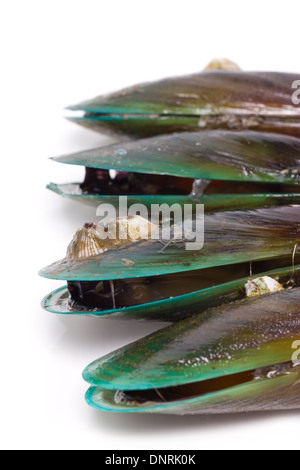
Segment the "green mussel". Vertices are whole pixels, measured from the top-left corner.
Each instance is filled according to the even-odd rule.
[[[300,265],[279,268],[288,264],[292,260],[286,259],[273,261],[253,262],[251,266],[251,276],[249,263],[224,267],[212,268],[191,272],[134,279],[114,280],[113,283],[108,281],[69,281],[67,287],[62,287],[52,292],[43,299],[42,306],[47,311],[58,314],[87,315],[115,319],[173,322],[184,319],[210,308],[246,297],[246,284],[252,279],[268,277],[274,279],[284,286],[300,285]],[[260,271],[274,266],[278,268],[265,272]]]
[[[62,196],[97,207],[98,222],[87,223],[76,232],[63,259],[41,270],[40,276],[63,281],[67,284],[43,298],[42,307],[47,311],[60,314],[169,322],[169,326],[92,362],[83,372],[83,377],[90,385],[85,398],[91,406],[105,411],[180,414],[209,414],[296,409],[300,408],[300,77],[292,73],[244,72],[227,60],[212,62],[204,72],[142,84],[71,106],[71,120],[90,129],[123,138],[113,145],[53,158],[57,162],[82,166],[85,170],[84,182],[61,184],[49,183],[48,188]]]
[[[283,206],[251,211],[235,211],[219,212],[205,216],[205,242],[202,249],[194,250],[187,250],[187,241],[184,237],[168,240],[162,238],[152,239],[145,236],[124,242],[119,240],[104,240],[100,238],[97,224],[87,224],[76,233],[68,249],[67,256],[62,260],[42,270],[40,274],[45,277],[67,281],[68,289],[64,287],[53,292],[43,300],[43,308],[56,313],[106,315],[121,318],[136,318],[169,321],[176,321],[191,315],[195,312],[228,301],[239,299],[244,296],[244,285],[252,273],[259,277],[266,275],[280,279],[285,283],[293,276],[298,276],[298,267],[294,265],[300,261],[297,253],[300,240],[300,227],[299,222],[300,206]],[[139,225],[141,220],[147,229],[151,224],[144,219],[137,217]]]
[[[300,287],[295,287],[274,293],[241,300],[207,310],[199,314],[171,325],[105,356],[95,361],[84,370],[83,377],[91,386],[86,395],[87,403],[101,410],[124,412],[181,414],[203,414],[295,409],[300,409]]]
[[[72,111],[82,112],[82,116],[70,117],[72,121],[91,129],[116,135],[125,135],[129,137],[145,137],[176,132],[215,129],[227,129],[240,130],[247,129],[300,136],[300,109],[293,97],[297,90],[293,89],[299,82],[299,75],[288,73],[264,72],[245,72],[238,70],[205,70],[204,72],[178,77],[164,79],[156,82],[137,85],[114,93],[92,99],[68,108]]]
[[[149,208],[153,204],[192,204],[201,200],[205,205],[207,211],[213,211],[236,208],[245,209],[275,205],[299,203],[300,163],[300,140],[291,136],[251,131],[234,132],[230,131],[205,131],[190,133],[181,133],[144,139],[132,142],[117,144],[54,158],[58,162],[86,167],[85,180],[80,184],[56,185],[52,183],[47,187],[59,194],[83,202],[97,206],[102,203],[108,203],[117,206],[119,201],[118,196],[126,196],[128,205],[142,204]],[[115,170],[116,174],[112,175],[110,170]]]
[[[197,232],[197,221],[186,219],[184,226],[172,234],[171,227],[170,238],[165,239],[159,234],[157,239],[140,239],[133,242],[119,245],[113,240],[99,240],[95,224],[87,224],[82,230],[87,230],[87,244],[83,243],[84,256],[70,255],[40,271],[41,275],[48,278],[73,281],[82,280],[90,281],[133,278],[183,272],[212,267],[291,256],[295,248],[300,242],[300,205],[294,206],[284,206],[248,211],[230,211],[218,212],[205,216],[205,242],[202,250],[187,249],[187,237],[192,240],[192,235]],[[76,234],[73,243],[76,247],[80,240]],[[94,239],[91,247],[89,238],[91,234]]]

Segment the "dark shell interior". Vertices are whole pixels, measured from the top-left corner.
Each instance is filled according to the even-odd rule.
[[[284,267],[300,261],[300,252],[293,259],[285,258],[278,260],[260,261],[251,263],[244,263],[232,266],[209,268],[192,272],[187,272],[149,277],[107,281],[68,281],[69,301],[71,307],[83,312],[92,312],[96,310],[120,309],[132,306],[145,304],[183,295],[242,278],[252,277],[256,274]],[[300,272],[296,271],[293,275],[289,274],[282,277],[279,281],[284,285],[300,286]],[[241,289],[240,294],[241,299],[245,296],[245,292]],[[222,302],[226,302],[226,296],[222,295]]]

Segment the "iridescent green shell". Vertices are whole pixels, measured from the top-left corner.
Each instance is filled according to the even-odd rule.
[[[215,70],[179,77],[170,78],[151,83],[142,84],[107,95],[98,97],[74,106],[69,106],[70,110],[84,112],[83,117],[70,118],[75,122],[97,131],[139,137],[145,137],[162,134],[185,131],[195,131],[211,129],[248,129],[283,133],[300,136],[300,108],[292,103],[293,83],[299,79],[299,75],[286,73],[229,71]]]
[[[176,294],[176,284],[174,284],[174,292],[172,297],[128,307],[109,309],[81,309],[70,304],[69,297],[69,293],[67,287],[62,287],[52,292],[43,299],[42,306],[47,311],[58,314],[89,315],[106,318],[132,320],[130,319],[169,322],[179,321],[210,308],[240,299],[245,298],[245,285],[249,279],[254,277],[249,276],[242,278],[238,278],[240,271],[247,269],[244,267],[237,266],[232,270],[236,272],[235,276],[228,267],[215,274],[215,282],[213,286],[204,288],[200,286],[207,283],[206,276],[210,276],[205,269],[202,278],[197,272],[197,277],[199,284],[198,290],[181,295]],[[278,280],[282,284],[292,285],[291,280],[300,279],[300,265],[277,269],[262,273],[256,273],[255,278],[260,278],[268,276]],[[223,275],[223,280],[230,278],[235,278],[229,282],[218,283]],[[188,282],[181,272],[182,282]],[[157,278],[157,283],[161,282],[159,281],[161,276]]]
[[[95,361],[86,368],[83,374],[84,379],[92,385],[87,394],[88,403],[97,408],[110,411],[163,413],[183,414],[188,413],[223,413],[300,408],[300,363],[293,362],[294,342],[300,339],[300,287],[272,294],[241,300],[215,308],[162,329],[148,336],[109,354]]]
[[[205,240],[204,247],[200,250],[187,250],[184,235],[179,239],[173,240],[145,240],[107,251],[103,254],[83,259],[76,260],[65,258],[44,269],[39,273],[44,277],[61,280],[83,281],[121,279],[152,276],[171,273],[190,271],[217,266],[221,266],[253,261],[292,256],[293,251],[300,241],[300,206],[281,206],[265,209],[259,209],[251,211],[235,211],[219,212],[205,216]],[[124,264],[122,259],[130,260],[131,266]],[[184,222],[188,225],[188,219]]]
[[[127,195],[127,205],[142,204],[149,208],[154,204],[179,204],[183,207],[188,204],[204,203],[206,212],[215,211],[241,209],[241,210],[278,205],[299,203],[300,141],[294,137],[247,131],[240,132],[208,131],[201,133],[185,133],[154,137],[133,142],[108,146],[54,158],[58,162],[83,166],[90,169],[114,170],[147,175],[160,175],[191,179],[187,181],[187,195],[175,194],[159,194]],[[107,195],[104,188],[102,195],[100,185],[99,194],[82,189],[80,183],[58,185],[51,183],[48,188],[62,196],[97,207],[103,203],[113,204],[118,209],[119,201],[118,195]],[[196,198],[192,192],[193,179],[218,180],[216,186],[209,186],[205,193]],[[219,184],[221,180],[228,182],[226,186]],[[174,183],[174,193],[178,183]],[[116,194],[119,186],[115,184]],[[229,193],[224,195],[224,190]]]
[[[117,144],[54,158],[58,162],[98,169],[102,169],[174,176],[195,179],[217,180],[289,184],[296,184],[300,182],[300,140],[294,137],[249,131],[238,132],[218,131],[183,133],[157,137],[126,143]]]
[[[185,204],[191,204],[194,210],[197,204],[204,204],[206,213],[211,212],[232,210],[242,210],[272,207],[276,206],[300,204],[300,194],[287,192],[283,194],[279,193],[274,194],[268,193],[259,194],[255,193],[251,194],[205,194],[199,197],[198,202],[191,196],[174,195],[140,196],[127,196],[127,203],[129,207],[135,204],[142,204],[150,211],[152,204],[166,204],[171,207],[174,203],[184,207]],[[119,196],[88,194],[83,193],[80,188],[80,183],[66,184],[58,184],[52,183],[48,185],[48,189],[65,198],[97,208],[102,204],[109,204],[118,209],[120,201]]]

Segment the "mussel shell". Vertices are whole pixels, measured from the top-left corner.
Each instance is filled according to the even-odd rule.
[[[299,75],[286,73],[229,71],[217,70],[179,77],[170,78],[151,83],[142,84],[90,100],[74,106],[69,106],[70,110],[82,111],[86,113],[84,117],[71,119],[75,122],[95,130],[132,136],[151,136],[165,133],[185,131],[195,131],[211,129],[249,129],[285,133],[300,137],[300,108],[292,104],[292,84],[299,79]]]
[[[280,366],[292,362],[293,342],[300,338],[300,288],[293,289],[242,300],[208,310],[201,314],[174,324],[96,360],[85,369],[82,377],[93,386],[87,394],[88,403],[101,408],[126,411],[175,412],[219,412],[248,411],[262,409],[277,409],[300,408],[299,386],[300,368],[291,364],[287,372],[285,368]],[[160,390],[166,387],[176,387],[180,385],[197,383],[241,373],[246,371],[254,371],[253,379],[245,384],[186,400],[164,403],[135,403],[116,406],[113,403],[113,394],[102,390],[115,391]],[[260,375],[259,370],[274,367],[273,373]]]
[[[90,387],[86,394],[86,400],[89,405],[103,411],[138,413],[172,414],[176,415],[193,414],[222,414],[267,411],[291,410],[300,408],[300,371],[295,369],[295,371],[281,377],[277,377],[248,383],[210,394],[177,402],[155,404],[151,402],[134,406],[117,404],[114,400],[115,392],[99,387]]]
[[[60,314],[89,315],[113,319],[128,319],[156,321],[171,322],[179,321],[210,308],[237,300],[245,298],[245,284],[252,277],[248,276],[220,284],[216,284],[210,287],[203,288],[193,292],[181,295],[177,295],[174,291],[173,297],[161,300],[123,308],[97,310],[96,308],[92,310],[84,310],[70,304],[69,299],[69,293],[67,287],[60,288],[52,292],[43,299],[42,303],[42,307],[49,312]],[[268,276],[278,280],[282,284],[290,283],[292,286],[292,280],[297,279],[297,286],[300,279],[300,265],[297,266],[277,269],[254,275],[257,278]],[[235,266],[236,278],[242,268]],[[225,278],[234,276],[229,270]],[[199,285],[201,285],[201,277],[199,277]],[[220,272],[225,274],[224,270]]]
[[[260,260],[291,256],[300,239],[300,206],[282,206],[273,208],[250,211],[237,211],[219,212],[205,216],[205,240],[204,247],[200,250],[186,250],[186,240],[177,240],[173,243],[168,240],[148,240],[134,243],[123,248],[109,250],[101,255],[75,261],[65,258],[40,271],[40,275],[49,278],[61,280],[106,280],[153,276],[161,274],[173,273]],[[122,259],[130,260],[131,266],[124,265]]]
[[[220,306],[171,325],[120,349],[92,363],[84,372],[84,377],[90,384],[100,386],[112,390],[142,390],[167,387],[207,380],[291,361],[293,352],[292,343],[300,337],[300,287],[275,293],[241,300],[225,305]]]
[[[135,142],[123,143],[54,158],[58,162],[98,169],[114,169],[120,171],[165,175],[198,179],[257,182],[291,184],[296,184],[300,182],[300,140],[294,137],[249,131],[237,132],[213,131],[203,132],[183,133],[144,139]]]

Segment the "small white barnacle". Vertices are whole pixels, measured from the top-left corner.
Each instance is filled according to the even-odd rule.
[[[272,278],[268,276],[258,278],[254,279],[249,279],[245,285],[246,295],[248,297],[253,297],[263,295],[268,293],[277,292],[284,290],[284,288],[279,282]]]
[[[102,241],[99,237],[96,224],[91,223],[89,224],[85,224],[83,228],[78,229],[67,249],[67,259],[80,259],[95,256],[106,251],[103,246]]]
[[[216,59],[212,61],[211,61],[205,69],[206,70],[219,70],[238,71],[242,69],[235,63],[227,59]]]
[[[108,239],[115,242],[114,244],[122,244],[127,242],[138,241],[149,239],[159,230],[158,226],[157,226],[150,222],[146,219],[140,216],[136,215],[136,216],[113,219],[104,224],[100,221],[96,226],[97,230],[102,239]]]
[[[143,240],[149,239],[155,235],[160,228],[145,219],[139,216],[132,217],[113,219],[105,223],[102,222],[86,224],[77,231],[67,250],[67,259],[81,259],[96,256],[112,249],[117,249],[127,244]]]
[[[129,240],[134,241],[146,240],[151,238],[151,237],[156,235],[159,229],[156,225],[150,222],[146,219],[142,217],[137,215],[138,216],[134,216],[122,219],[119,219],[119,227],[122,227],[125,231],[127,230]]]

